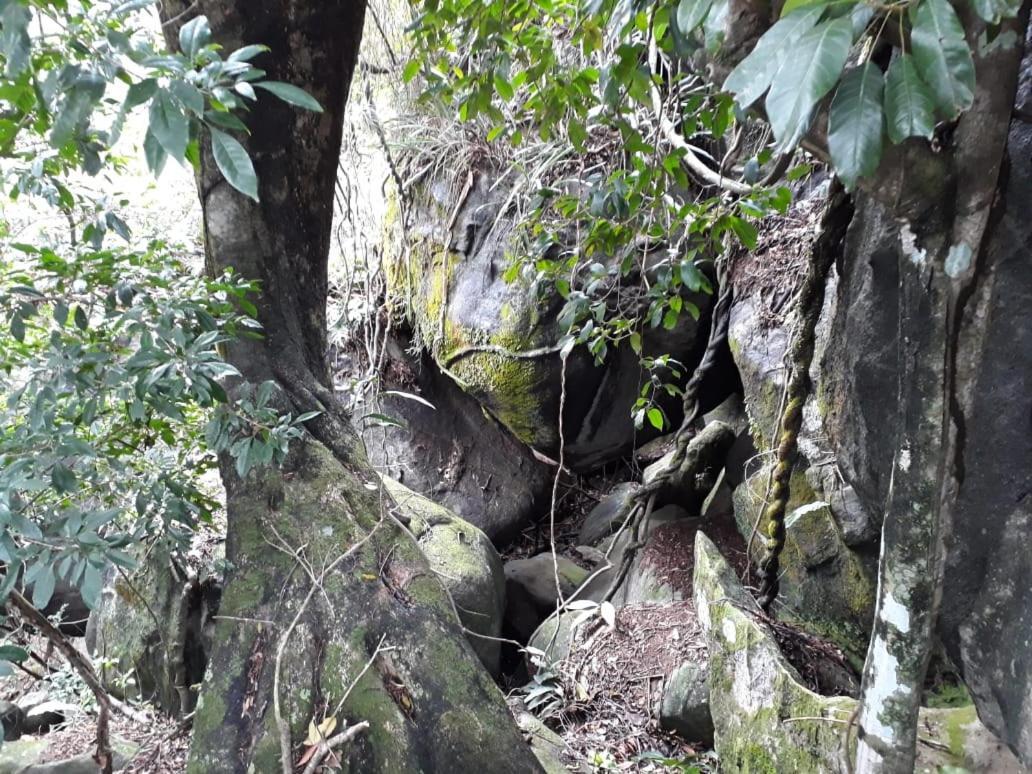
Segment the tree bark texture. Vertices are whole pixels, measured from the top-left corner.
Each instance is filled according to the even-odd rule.
[[[175,47],[177,27],[195,14],[205,14],[225,51],[255,42],[272,48],[253,62],[275,79],[303,88],[323,105],[323,113],[304,112],[263,93],[244,120],[252,131],[246,143],[259,178],[259,204],[239,195],[222,177],[205,147],[197,185],[203,207],[207,259],[213,272],[229,268],[262,283],[257,303],[264,339],[232,343],[227,358],[244,374],[238,392],[270,379],[281,387],[283,408],[298,413],[315,409],[324,413],[307,425],[312,435],[294,443],[284,467],[255,470],[242,480],[224,463],[228,518],[227,577],[211,660],[196,714],[189,772],[279,772],[300,761],[309,722],[336,717],[339,730],[367,721],[371,725],[336,753],[346,771],[540,771],[539,765],[519,733],[499,691],[479,663],[458,622],[452,602],[411,536],[391,515],[392,505],[334,396],[326,359],[327,264],[343,113],[361,39],[365,3],[352,0],[250,2],[223,0],[165,2],[166,38]]]
[[[908,146],[901,149],[902,159],[885,165],[867,193],[889,208],[899,224],[898,281],[895,310],[887,304],[884,313],[897,315],[896,358],[898,416],[883,528],[877,610],[863,678],[857,750],[858,772],[912,773],[917,739],[917,716],[942,598],[946,553],[969,462],[966,449],[967,423],[977,388],[977,373],[984,358],[986,311],[981,301],[996,275],[987,268],[985,243],[1006,145],[1027,16],[1006,26],[1015,31],[1016,44],[981,53],[975,44],[976,86],[974,106],[960,118],[948,145],[934,157]],[[985,27],[968,13],[965,22],[972,44]]]

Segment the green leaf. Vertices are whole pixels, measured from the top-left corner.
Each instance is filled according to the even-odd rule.
[[[0,659],[7,661],[18,663],[22,663],[29,658],[29,654],[25,649],[13,644],[2,644],[0,647]]]
[[[52,468],[51,476],[53,487],[60,493],[67,493],[73,491],[76,487],[76,476],[74,472],[66,466],[59,463]]]
[[[167,91],[159,90],[151,103],[149,118],[149,130],[165,152],[175,160],[181,162],[185,159],[185,153],[189,138],[189,123],[185,114]]]
[[[419,72],[421,68],[421,62],[418,58],[414,58],[409,60],[404,69],[402,75],[403,81],[406,83],[411,82]]]
[[[762,36],[750,54],[735,67],[724,82],[723,90],[735,95],[737,104],[744,109],[752,105],[770,87],[773,77],[777,73],[786,54],[791,51],[796,41],[815,26],[823,11],[820,7],[809,7],[787,16],[776,23]]]
[[[504,101],[508,101],[512,99],[514,95],[514,89],[510,82],[503,76],[499,73],[495,73],[493,77],[493,84],[496,92]]]
[[[835,170],[847,190],[852,190],[859,178],[871,175],[877,168],[882,155],[883,121],[882,101],[884,86],[884,78],[879,68],[870,60],[862,65],[847,72],[842,79],[831,104],[828,131],[828,148]]]
[[[780,15],[782,19],[793,12],[802,8],[817,7],[825,8],[833,2],[833,0],[786,0]]]
[[[892,60],[887,73],[884,98],[887,123],[887,132],[891,143],[898,144],[909,137],[916,136],[930,138],[934,130],[935,123],[933,99],[926,84],[920,78],[912,57],[906,53]]]
[[[198,15],[183,25],[180,29],[178,37],[181,51],[191,60],[195,58],[202,48],[211,41],[211,31],[207,17],[203,15]]]
[[[33,583],[32,594],[32,603],[39,611],[46,607],[53,595],[56,580],[53,568],[47,565],[36,577]]]
[[[316,112],[322,112],[323,108],[316,99],[303,90],[290,84],[274,81],[264,81],[254,83],[254,87],[263,89],[271,93],[287,103]]]
[[[662,411],[658,408],[652,407],[647,412],[647,418],[652,426],[657,429],[662,430],[664,425],[664,419]]]
[[[847,16],[823,23],[807,32],[799,38],[775,76],[765,102],[769,120],[780,151],[784,152],[796,146],[809,127],[813,111],[817,104],[836,84],[847,60],[852,43],[852,22]]]
[[[204,109],[204,98],[201,92],[194,86],[184,81],[173,81],[169,86],[169,90],[174,97],[188,110],[198,116],[203,115]]]
[[[923,0],[910,8],[912,54],[920,77],[929,87],[937,109],[946,119],[952,119],[972,105],[975,82],[975,74],[973,61],[960,20],[948,0]]]
[[[994,25],[1007,18],[1014,18],[1020,9],[1021,5],[1021,0],[973,0],[973,4],[978,15],[987,22]]]
[[[168,155],[150,130],[148,130],[145,136],[144,143],[144,152],[148,167],[153,175],[156,177],[160,176],[166,162]]]
[[[25,324],[24,319],[20,313],[17,313],[12,316],[10,323],[10,330],[11,334],[17,341],[22,342],[24,341],[25,333]]]
[[[233,52],[227,57],[227,61],[232,62],[245,62],[249,61],[259,54],[270,50],[268,46],[260,44],[247,45]]]
[[[706,19],[714,0],[680,0],[676,10],[675,20],[678,31],[686,37],[696,29]]]
[[[229,183],[236,189],[253,200],[258,202],[257,177],[252,162],[246,150],[239,141],[227,134],[215,129],[211,129],[212,145],[213,154],[218,167]]]
[[[33,16],[27,4],[15,2],[3,3],[4,8],[0,20],[0,51],[6,59],[4,74],[8,77],[15,77],[24,71],[30,63],[31,47],[31,41],[28,28]]]

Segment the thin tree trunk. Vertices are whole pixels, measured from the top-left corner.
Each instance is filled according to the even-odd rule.
[[[981,356],[985,316],[974,312],[994,275],[985,264],[983,246],[1005,150],[1028,9],[1018,20],[1004,26],[1015,32],[1018,45],[998,48],[983,56],[976,54],[976,104],[959,120],[950,151],[938,165],[898,165],[877,196],[903,216],[900,232],[898,329],[899,423],[882,538],[877,609],[863,679],[856,762],[858,772],[911,773],[914,769],[918,714],[941,601],[946,542],[950,534],[953,510],[964,481],[965,414],[970,412],[977,366]],[[970,17],[965,20],[973,43],[984,27]]]

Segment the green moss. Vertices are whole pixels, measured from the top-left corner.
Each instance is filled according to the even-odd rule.
[[[975,707],[972,704],[966,707],[951,709],[944,713],[945,734],[949,745],[951,754],[955,756],[960,762],[966,758],[966,753],[968,733],[966,729],[976,723],[978,719]]]

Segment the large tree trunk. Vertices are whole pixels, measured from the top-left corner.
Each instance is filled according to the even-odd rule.
[[[346,771],[540,771],[514,724],[502,698],[465,639],[450,599],[410,536],[390,515],[391,506],[334,397],[325,359],[327,270],[334,186],[346,99],[362,32],[365,3],[353,0],[319,2],[202,0],[191,4],[179,0],[164,3],[169,43],[175,46],[176,28],[194,13],[207,14],[217,40],[228,50],[250,43],[266,43],[272,50],[255,61],[273,79],[292,83],[311,93],[325,107],[322,114],[301,111],[265,95],[245,120],[253,133],[246,143],[260,180],[260,204],[239,195],[222,179],[206,149],[199,178],[208,261],[214,271],[229,267],[262,283],[258,305],[265,338],[232,344],[227,358],[244,374],[238,392],[270,379],[280,385],[282,406],[294,412],[323,411],[310,425],[311,435],[294,443],[283,469],[259,469],[242,480],[224,464],[228,518],[227,558],[230,566],[210,666],[195,719],[190,772],[288,771],[301,756],[309,723],[334,715],[340,729],[366,721],[370,726],[338,751]]]
[[[941,600],[946,547],[969,460],[965,449],[966,419],[970,414],[986,337],[987,316],[984,302],[998,278],[985,249],[985,236],[997,195],[999,174],[1005,151],[1027,16],[1005,26],[1017,32],[1017,45],[999,47],[975,58],[977,81],[974,106],[960,120],[950,142],[936,155],[914,140],[884,163],[869,192],[898,222],[898,292],[882,312],[898,316],[896,364],[898,411],[896,438],[882,538],[877,612],[863,680],[857,753],[857,771],[912,773],[917,737],[917,716]],[[968,15],[968,39],[974,44],[984,26]],[[852,227],[860,230],[872,225],[861,218]],[[884,208],[871,222],[884,220]]]

